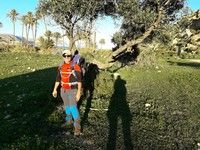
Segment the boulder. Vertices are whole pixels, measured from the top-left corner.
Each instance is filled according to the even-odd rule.
[[[193,33],[189,30],[191,29],[186,29],[186,33],[188,37],[192,37],[191,36]]]
[[[195,45],[200,46],[200,34],[197,34],[191,37],[191,43]]]
[[[199,47],[190,43],[188,43],[186,47],[187,47],[188,50],[192,51],[196,51],[198,48]]]
[[[197,10],[192,18],[190,18],[190,23],[191,21],[189,28],[192,29],[196,30],[200,30],[200,10]]]

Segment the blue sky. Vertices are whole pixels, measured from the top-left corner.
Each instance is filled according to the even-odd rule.
[[[39,0],[0,0],[0,22],[4,23],[2,28],[0,28],[0,33],[5,33],[12,34],[13,32],[12,24],[7,16],[8,12],[13,9],[17,9],[15,10],[21,15],[23,15],[30,11],[34,12]],[[111,18],[107,17],[103,18],[102,20],[102,18],[96,21],[97,39],[97,43],[102,38],[104,38],[106,41],[104,48],[110,48],[114,45],[110,42],[111,37],[115,31],[116,32],[119,28],[119,26],[116,26]],[[200,0],[187,0],[187,2],[190,8],[191,8],[194,10],[200,9]],[[16,24],[16,35],[21,36],[21,23],[18,21]],[[44,28],[44,24],[41,22],[39,22],[39,28],[38,35],[42,35],[45,31]],[[55,31],[61,31],[57,28],[53,27],[49,27],[50,30]]]
[[[196,10],[200,9],[200,0],[187,0],[187,2],[190,8],[194,9],[192,10]]]

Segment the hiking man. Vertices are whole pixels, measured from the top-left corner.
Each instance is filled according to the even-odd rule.
[[[60,84],[61,84],[61,97],[64,103],[64,109],[66,114],[66,118],[65,118],[67,126],[73,123],[74,127],[74,135],[80,135],[81,131],[80,121],[80,117],[79,112],[77,108],[77,102],[79,101],[81,94],[81,86],[82,88],[81,79],[81,68],[76,64],[72,63],[72,55],[70,50],[66,50],[62,52],[63,60],[64,58],[64,63],[60,66],[58,67],[58,71],[55,84],[52,95],[55,97],[57,97],[57,90]]]
[[[75,50],[74,54],[72,58],[72,62],[75,64],[77,64],[81,67],[82,77],[83,77],[86,71],[85,68],[86,68],[85,63],[85,58],[81,57],[81,55],[80,55],[78,50]]]
[[[78,50],[75,50],[74,55],[72,59],[73,63],[77,64],[81,63],[79,61],[81,57]]]

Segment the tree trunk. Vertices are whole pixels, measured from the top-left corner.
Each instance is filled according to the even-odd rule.
[[[65,45],[65,39],[63,35],[63,49]]]
[[[69,49],[71,52],[74,47],[75,45],[75,40],[76,36],[75,38],[73,32],[73,28],[72,26],[68,32],[67,31],[67,36],[69,40]]]
[[[56,47],[57,49],[58,42],[58,38],[56,38],[56,42],[55,45],[56,43]]]
[[[29,36],[30,26],[28,24],[27,33],[27,43],[29,46]]]
[[[30,25],[27,25],[26,28],[26,36],[27,40],[26,38],[27,42],[27,47],[29,44],[29,35]]]
[[[35,47],[35,37],[34,30],[34,26],[32,25],[31,27],[33,40],[33,47]]]
[[[63,29],[62,32],[62,39],[63,49],[65,45],[65,44],[64,31]]]
[[[26,25],[26,46],[28,43],[28,25]]]
[[[75,42],[73,37],[69,37],[69,50],[71,50],[72,52],[72,50],[75,46]]]
[[[14,45],[15,35],[15,22],[13,20],[13,32],[14,38],[12,42],[13,46]]]
[[[94,33],[93,45],[94,51],[96,48],[96,30]]]
[[[13,22],[13,34],[15,37],[15,22]]]
[[[22,25],[22,36],[21,43],[23,46],[24,40],[23,38],[24,34],[24,22]]]
[[[47,32],[47,25],[45,16],[43,14],[43,19],[45,27],[45,31]]]
[[[34,47],[35,45],[35,44],[37,36],[37,22],[36,20],[35,27],[34,40]]]
[[[90,44],[89,45],[89,41],[87,37],[85,40],[85,47],[87,47],[88,48]]]

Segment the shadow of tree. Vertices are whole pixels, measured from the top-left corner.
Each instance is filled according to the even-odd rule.
[[[133,45],[135,46],[132,46],[130,51],[126,52],[121,52],[114,56],[113,57],[113,61],[110,62],[114,62],[118,61],[121,62],[121,67],[128,65],[132,65],[136,63],[134,62],[137,61],[137,57],[138,57],[140,53],[140,48],[139,50],[138,45]],[[116,47],[111,50],[116,51],[119,47],[119,45],[116,46]],[[122,45],[125,44],[124,42]]]
[[[130,110],[128,105],[126,101],[126,97],[127,91],[125,86],[126,82],[125,80],[121,79],[121,77],[119,75],[118,77],[115,81],[114,86],[114,92],[112,95],[110,103],[108,109],[107,115],[109,123],[109,129],[107,145],[107,149],[110,150],[116,149],[117,130],[118,124],[118,119],[121,118],[122,122],[122,128],[123,132],[125,149],[133,149],[133,146],[131,138],[131,133],[130,129],[132,118]]]
[[[200,63],[196,62],[178,62],[170,61],[166,61],[172,65],[175,64],[179,66],[192,67],[196,68],[200,68]]]
[[[184,62],[186,63],[182,62],[177,62],[177,65],[182,66],[191,67],[200,68],[200,63],[190,62]]]
[[[54,100],[51,94],[55,80],[56,74],[56,68],[50,68],[41,70],[30,73],[25,74],[11,77],[0,80],[0,133],[1,133],[0,140],[0,146],[8,146],[11,144],[16,144],[20,141],[26,143],[25,145],[32,149],[46,149],[51,145],[51,141],[50,137],[52,133],[57,132],[62,130],[59,124],[55,124],[56,121],[51,120],[49,117],[54,111],[57,105],[59,105],[59,101]]]

